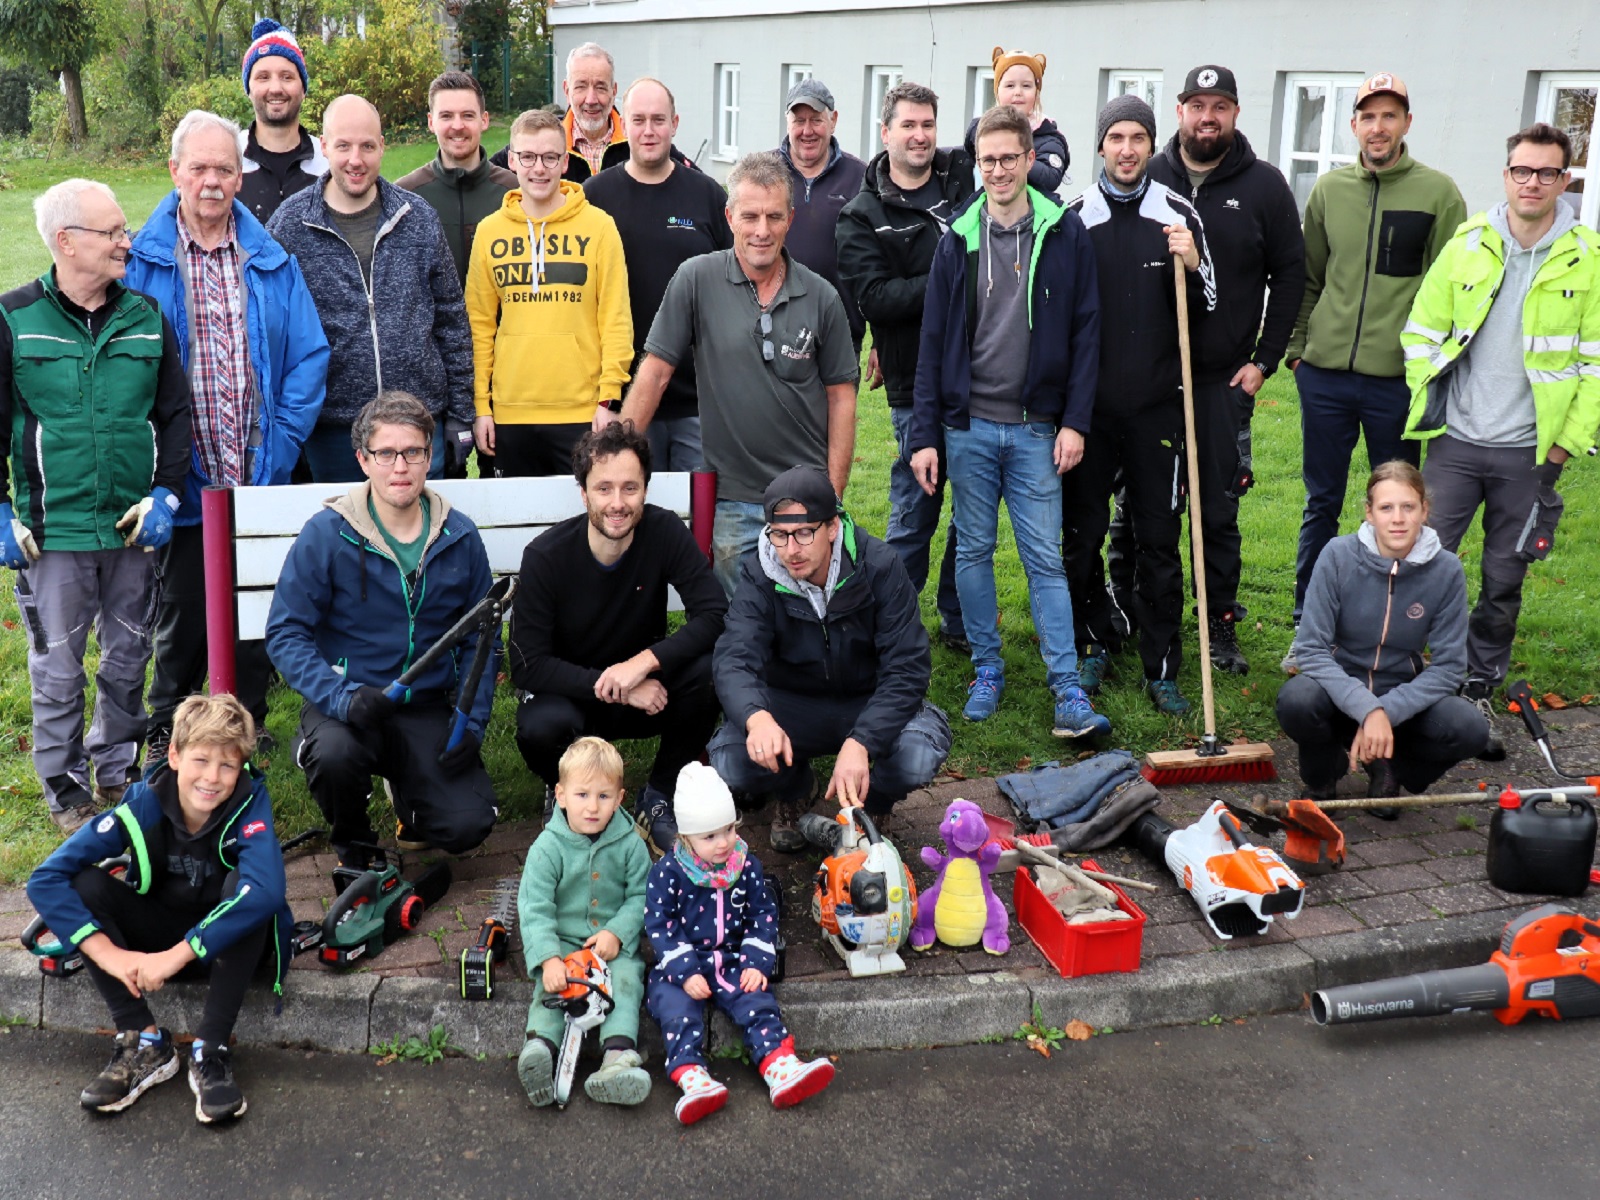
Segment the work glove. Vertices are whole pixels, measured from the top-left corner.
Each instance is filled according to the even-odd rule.
[[[166,544],[171,537],[174,516],[180,505],[179,499],[169,490],[163,487],[155,487],[150,494],[131,507],[116,524],[115,528],[124,534],[124,545],[130,547],[139,546],[149,552]]]
[[[454,748],[442,748],[438,760],[439,766],[452,775],[465,771],[476,764],[481,744],[481,738],[467,728]],[[449,736],[447,733],[444,746],[448,746]]]
[[[31,531],[15,517],[11,502],[0,502],[0,564],[12,570],[21,570],[40,557],[40,552]]]
[[[1547,459],[1536,468],[1536,470],[1541,486],[1548,489],[1554,488],[1564,470],[1565,461],[1558,463]]]
[[[474,447],[473,421],[464,421],[445,415],[443,423],[446,463],[447,469],[464,471],[467,465],[467,461]]]
[[[362,684],[351,698],[347,711],[346,722],[360,729],[370,731],[375,730],[396,710],[396,704],[381,688]]]

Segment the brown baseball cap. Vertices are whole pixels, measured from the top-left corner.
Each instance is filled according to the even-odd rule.
[[[1370,96],[1390,93],[1400,99],[1405,108],[1409,113],[1409,95],[1404,81],[1394,73],[1380,72],[1364,80],[1358,90],[1354,105],[1357,111]]]

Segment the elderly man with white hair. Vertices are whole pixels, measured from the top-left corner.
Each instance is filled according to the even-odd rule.
[[[598,43],[586,42],[574,47],[567,55],[562,89],[569,106],[562,118],[568,155],[562,178],[579,184],[609,167],[628,161],[630,149],[622,116],[616,108],[617,90],[614,57]],[[509,168],[509,150],[508,146],[496,153],[490,160],[494,165]]]
[[[274,240],[238,196],[243,176],[237,124],[207,111],[190,111],[174,129],[168,166],[175,187],[137,234],[128,260],[128,285],[156,300],[174,328],[193,393],[192,446],[172,539],[156,557],[157,600],[154,627],[154,670],[148,696],[148,763],[164,759],[173,713],[184,698],[203,689],[207,660],[200,494],[205,487],[285,484],[322,407],[330,348],[297,262]],[[262,733],[257,753],[270,749],[266,695],[271,668],[260,640],[239,645],[237,691]]]
[[[54,823],[70,834],[120,794],[132,775],[144,727],[142,696],[149,649],[147,622],[154,550],[167,543],[188,463],[191,395],[175,335],[153,300],[123,286],[130,237],[124,214],[108,186],[73,178],[49,188],[35,202],[37,228],[52,256],[53,267],[38,279],[0,296],[0,564],[11,569],[28,642],[34,764]],[[86,642],[92,625],[99,646],[95,712],[86,739],[83,727]]]

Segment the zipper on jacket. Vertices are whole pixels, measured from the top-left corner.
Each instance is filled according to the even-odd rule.
[[[1379,176],[1373,171],[1372,176],[1372,196],[1370,206],[1369,225],[1361,296],[1358,308],[1357,319],[1348,368],[1352,373],[1355,369],[1364,317],[1365,304],[1373,268],[1372,257],[1378,207],[1378,196],[1380,184]]]
[[[374,362],[377,390],[384,391],[382,375],[380,342],[377,324],[375,302],[371,281],[361,267],[359,256],[344,237],[334,229],[306,221],[308,226],[333,235],[350,249],[357,262],[358,274],[362,279],[367,302],[369,325],[374,351]],[[407,204],[388,222],[375,231],[372,257],[374,273],[376,268],[378,246],[383,236],[393,228],[395,222],[410,209]]]
[[[1381,661],[1381,652],[1389,630],[1392,606],[1394,583],[1397,576],[1400,560],[1395,560],[1388,572],[1388,581],[1385,612],[1380,634],[1375,650],[1372,666],[1369,670],[1368,691],[1375,691],[1375,675]]]

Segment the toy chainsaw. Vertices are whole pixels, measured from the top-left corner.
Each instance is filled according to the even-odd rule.
[[[557,995],[547,995],[543,1001],[545,1006],[565,1013],[565,1028],[555,1067],[554,1092],[556,1106],[564,1108],[570,1097],[577,1063],[583,1040],[588,1031],[601,1025],[614,1008],[610,969],[593,949],[585,948],[565,956],[564,965],[569,985]]]
[[[1312,993],[1312,1017],[1320,1026],[1403,1017],[1440,1015],[1487,1009],[1504,1025],[1516,1024],[1529,1014],[1559,1019],[1600,1016],[1600,925],[1569,907],[1549,903],[1519,916],[1506,925],[1498,948],[1485,964],[1434,971],[1368,983],[1325,989]]]
[[[811,913],[853,976],[870,976],[905,970],[905,964],[898,951],[909,938],[916,912],[916,887],[896,848],[881,836],[870,818],[860,806],[842,809],[835,820],[815,813],[801,817],[800,831],[812,845],[829,852],[817,870]]]
[[[508,877],[499,881],[495,889],[491,910],[481,924],[474,944],[463,949],[460,959],[460,991],[463,999],[485,1001],[492,998],[494,990],[493,975],[496,963],[503,960],[509,952],[509,936],[515,925],[519,880],[515,877]]]
[[[1248,843],[1236,818],[1219,799],[1192,825],[1178,830],[1153,812],[1144,813],[1132,827],[1139,848],[1154,861],[1165,864],[1196,903],[1215,934],[1224,940],[1267,933],[1274,916],[1292,919],[1299,915],[1304,899],[1304,883],[1273,849]]]
[[[448,863],[433,864],[414,881],[403,877],[400,864],[389,862],[386,852],[377,847],[363,847],[377,852],[369,868],[338,867],[333,872],[334,885],[338,893],[323,920],[319,960],[334,966],[348,966],[360,959],[376,956],[389,943],[416,928],[425,909],[441,900],[451,885],[451,871]]]

